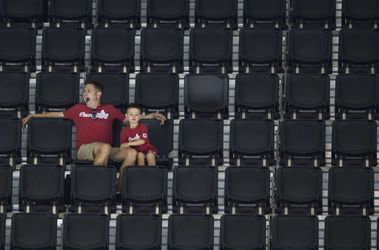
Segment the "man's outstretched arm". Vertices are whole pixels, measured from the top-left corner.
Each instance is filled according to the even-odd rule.
[[[37,118],[63,118],[64,116],[63,112],[45,112],[47,113],[34,114],[30,114],[25,117],[22,121],[22,125],[25,126],[32,117]]]

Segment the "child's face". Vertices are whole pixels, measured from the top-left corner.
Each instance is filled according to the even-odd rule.
[[[139,109],[135,108],[130,108],[127,110],[127,114],[129,123],[133,124],[137,124],[141,118],[141,113]]]

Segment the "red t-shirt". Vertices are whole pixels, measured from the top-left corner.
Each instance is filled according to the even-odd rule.
[[[133,146],[133,148],[137,150],[139,152],[148,153],[149,151],[157,153],[157,149],[149,142],[148,135],[148,130],[146,126],[146,125],[139,123],[136,128],[125,127],[122,129],[120,139],[120,144],[128,142],[135,141],[141,139],[145,141],[145,143],[141,145],[137,146]]]
[[[63,112],[65,118],[69,119],[73,121],[76,127],[76,149],[78,150],[82,144],[88,144],[96,142],[102,142],[112,144],[113,136],[112,125],[114,120],[119,120],[123,121],[126,116],[113,106],[108,104],[99,106],[95,109],[91,109],[84,104],[77,104]]]

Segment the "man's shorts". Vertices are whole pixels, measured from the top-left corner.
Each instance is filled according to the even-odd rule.
[[[96,145],[96,141],[95,143],[85,144],[81,145],[78,151],[77,152],[77,157],[75,157],[79,160],[84,160],[93,161],[94,159],[94,155],[93,153]],[[119,152],[119,148],[118,147],[116,148],[112,148],[111,150],[110,159],[113,159],[115,155]]]

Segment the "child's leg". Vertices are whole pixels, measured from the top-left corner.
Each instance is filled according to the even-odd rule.
[[[156,166],[156,158],[155,153],[151,152],[149,152],[146,154],[146,158],[147,160],[148,166]]]
[[[138,166],[145,166],[145,154],[142,152],[138,152],[137,157],[137,162]]]

